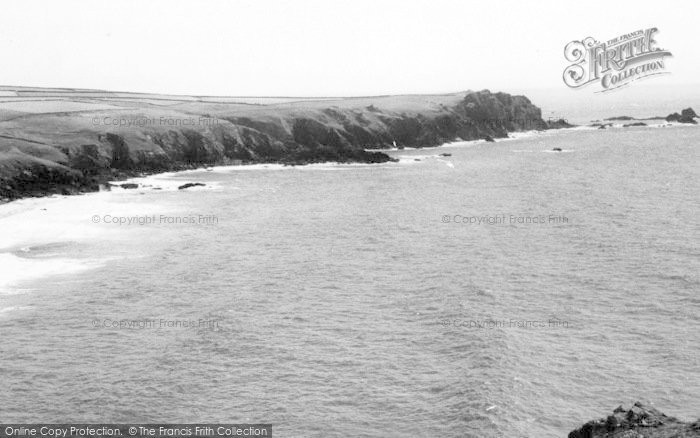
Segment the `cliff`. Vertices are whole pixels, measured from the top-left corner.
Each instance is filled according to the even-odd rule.
[[[615,409],[607,418],[588,422],[580,428],[569,433],[568,438],[700,438],[700,420],[693,423],[682,422],[673,417],[669,417],[655,409],[637,402],[630,409],[626,409],[621,406]]]
[[[254,99],[145,95],[96,91],[0,87],[0,188],[0,201],[58,193],[68,194],[97,190],[102,182],[138,174],[222,164],[270,163],[303,164],[317,162],[384,162],[392,159],[378,150],[394,147],[423,147],[439,145],[448,141],[506,137],[512,131],[549,128],[541,117],[541,111],[525,97],[485,91],[437,95],[417,95],[335,99]]]

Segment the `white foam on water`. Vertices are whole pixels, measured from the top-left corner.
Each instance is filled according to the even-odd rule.
[[[303,171],[318,170],[347,170],[368,167],[375,167],[383,165],[387,163],[361,163],[320,162],[301,165],[287,165],[274,163],[268,164],[235,165],[227,166],[217,166],[211,169],[210,172],[226,174],[241,171],[277,170],[299,170]]]
[[[538,137],[546,134],[552,132],[552,130],[543,131],[533,130],[528,131],[522,131],[512,132],[508,134],[508,137],[499,139],[496,139],[496,142],[521,139],[527,138]]]
[[[542,130],[517,131],[508,133],[508,137],[500,138],[494,138],[494,142],[490,142],[484,139],[470,140],[459,140],[445,143],[441,145],[437,146],[421,148],[405,148],[406,150],[410,149],[423,150],[431,150],[453,148],[461,148],[472,147],[489,143],[497,143],[508,141],[555,135],[570,131],[576,130],[581,128],[586,129],[596,129],[598,128],[582,127],[577,127],[561,129]],[[397,149],[388,149],[392,151]]]
[[[100,267],[117,256],[109,251],[100,251],[99,247],[119,247],[120,243],[134,241],[133,233],[143,232],[143,227],[133,226],[122,226],[112,223],[105,223],[105,217],[130,217],[168,213],[169,209],[155,201],[144,203],[141,196],[124,191],[120,193],[102,192],[76,196],[59,196],[23,199],[0,205],[0,228],[2,235],[0,242],[0,294],[21,293],[21,283],[56,275],[70,274]]]
[[[433,158],[437,158],[439,155],[402,155],[397,157],[399,160],[398,164],[404,164],[402,165],[410,164],[410,165],[414,164],[418,164],[428,159]]]
[[[0,315],[15,312],[26,310],[31,308],[31,306],[8,306],[10,307],[0,308]]]
[[[450,142],[445,143],[441,145],[437,146],[422,148],[419,150],[430,150],[450,148],[459,148],[472,147],[481,144],[487,143],[487,141],[482,139],[476,140],[461,140]]]
[[[313,171],[317,170],[328,171],[336,171],[353,170],[365,168],[369,169],[382,168],[390,168],[391,162],[379,163],[361,163],[322,162],[299,165],[286,165],[277,163],[215,166],[211,168],[204,169],[186,170],[181,173],[191,173],[195,172],[204,176],[211,173],[216,174],[229,174],[244,171]],[[143,184],[151,184],[155,185],[160,179],[176,178],[182,174],[179,172],[170,172],[172,173],[155,175],[150,177],[144,177]],[[205,189],[210,185],[217,189],[221,187],[218,182],[210,182],[206,181],[207,187],[197,187],[200,189]],[[180,185],[184,184],[182,177],[172,181],[171,185]],[[127,182],[141,182],[134,179]],[[196,189],[194,187],[188,190]]]
[[[101,192],[78,196],[63,196],[23,199],[0,206],[0,227],[3,231],[3,238],[0,242],[0,252],[14,251],[18,249],[60,242],[83,242],[98,239],[104,240],[110,237],[107,225],[93,222],[93,216],[116,215],[124,216],[159,212],[157,203],[149,204],[147,213],[144,205],[129,202],[126,194]]]
[[[95,261],[66,258],[34,259],[20,257],[9,253],[0,253],[0,266],[2,266],[2,274],[0,277],[0,294],[15,294],[22,293],[22,290],[13,287],[23,282],[45,277],[60,275],[71,274],[95,268],[104,265],[99,261]]]
[[[331,170],[335,171],[340,170],[355,170],[359,168],[367,168],[380,166],[386,163],[350,163],[328,162],[322,163],[313,163],[301,166],[296,166],[297,169],[306,171],[307,170]]]
[[[420,155],[418,154],[414,155],[399,155],[398,158],[401,159],[409,159],[413,160],[418,159],[422,160],[432,158],[436,158],[440,156],[441,155],[433,154],[429,155],[423,154]]]
[[[176,176],[191,173],[205,171],[204,170],[185,170],[180,173],[176,172],[171,172],[131,178],[123,181],[111,181],[112,186],[110,190],[117,193],[126,192],[131,192],[140,193],[146,191],[178,191],[181,186],[188,183],[195,183],[202,182],[193,177],[193,181],[186,181]],[[220,190],[222,186],[217,182],[206,181],[204,186],[193,186],[185,189],[189,191],[203,191]],[[139,188],[127,189],[121,187],[122,184],[138,184]]]
[[[278,170],[293,169],[295,166],[285,166],[284,164],[274,163],[264,164],[260,164],[240,165],[218,166],[214,167],[213,170],[215,172],[221,172],[240,171],[244,170],[248,171],[263,170]]]
[[[693,124],[676,122],[674,121],[670,122],[663,120],[636,119],[622,123],[613,123],[609,121],[599,122],[594,122],[606,126],[606,129],[626,129],[639,128],[643,129],[674,128],[686,128],[699,127],[699,124]],[[569,129],[584,130],[591,130],[600,129],[600,126],[585,125]],[[638,126],[631,126],[625,127],[624,124],[631,124],[641,122],[646,123],[646,125]]]
[[[415,150],[418,148],[414,148],[406,147],[402,148],[392,147],[393,148],[379,149],[374,150],[372,149],[365,149],[365,151],[372,151],[389,152],[393,152],[411,150]]]

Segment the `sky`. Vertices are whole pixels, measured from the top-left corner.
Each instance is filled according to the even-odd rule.
[[[301,0],[297,1],[267,0],[178,0],[62,1],[0,0],[0,52],[2,56],[0,84],[51,87],[65,87],[193,95],[263,96],[339,96],[452,92],[470,89],[513,90],[548,88],[566,89],[561,76],[567,64],[563,48],[568,42],[590,36],[602,41],[647,27],[658,27],[657,45],[674,53],[667,61],[668,75],[643,81],[664,86],[700,83],[700,48],[697,36],[700,1],[686,0],[667,3],[656,1],[590,1],[575,3],[562,1],[460,0]]]

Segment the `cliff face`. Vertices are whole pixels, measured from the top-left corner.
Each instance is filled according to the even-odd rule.
[[[435,146],[449,141],[505,137],[510,131],[547,129],[540,110],[525,97],[485,91],[431,96],[395,96],[304,101],[257,105],[191,98],[156,99],[150,96],[76,92],[54,93],[20,106],[9,97],[0,102],[0,200],[29,196],[97,190],[101,182],[142,172],[157,172],[220,164],[271,163],[302,164],[327,161],[372,163],[390,161],[390,157],[374,149]],[[47,110],[47,101],[51,102],[51,110]]]
[[[700,420],[693,423],[686,423],[665,415],[657,410],[637,402],[629,409],[625,409],[621,406],[615,409],[607,418],[588,422],[580,428],[571,432],[567,437],[571,438],[700,438]]]

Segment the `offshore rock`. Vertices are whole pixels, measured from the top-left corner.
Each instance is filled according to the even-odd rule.
[[[694,119],[699,117],[692,108],[687,108],[682,110],[680,114],[678,113],[672,113],[666,117],[666,121],[671,122],[676,122],[694,124],[698,124]]]
[[[202,183],[187,183],[178,187],[178,190],[183,190],[191,187],[202,186],[206,186],[206,184]]]

